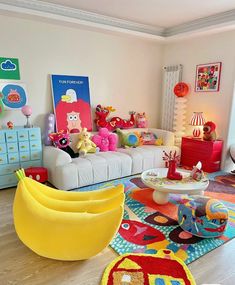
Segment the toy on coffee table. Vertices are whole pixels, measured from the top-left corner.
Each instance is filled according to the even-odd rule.
[[[215,131],[216,127],[215,123],[211,122],[213,121],[210,121],[206,122],[203,126],[203,140],[209,141],[213,141],[216,140],[216,133]]]
[[[176,171],[176,167],[179,162],[179,156],[175,150],[173,154],[171,150],[168,155],[165,150],[164,152],[163,150],[163,154],[164,153],[163,160],[168,163],[168,167],[167,178],[171,180],[182,180],[183,177],[182,174]]]
[[[88,153],[93,153],[97,152],[96,144],[90,139],[91,134],[88,131],[87,133],[87,128],[82,128],[81,132],[78,135],[78,137],[79,139],[77,144],[76,147],[78,150],[80,155],[84,156],[85,155]]]
[[[130,128],[134,127],[135,123],[135,119],[134,116],[135,112],[131,111],[130,114],[130,119],[128,120],[123,119],[119,117],[114,117],[108,120],[108,118],[107,118],[111,112],[113,112],[116,110],[111,106],[103,107],[99,104],[98,106],[97,104],[96,111],[95,110],[96,117],[95,122],[98,129],[101,127],[106,128],[110,131],[113,131],[119,128],[123,129]]]
[[[117,146],[118,138],[116,134],[112,133],[109,132],[107,128],[100,128],[98,134],[94,135],[92,138],[92,140],[95,144],[100,150],[101,152],[110,151],[115,151],[117,150]]]
[[[202,170],[202,163],[199,161],[196,166],[193,166],[193,168],[191,172],[190,177],[192,177],[194,180],[199,181],[205,178],[204,172]]]
[[[72,148],[69,146],[70,142],[70,138],[68,132],[63,130],[60,131],[56,133],[53,133],[49,134],[49,138],[50,138],[54,146],[60,149],[61,149],[69,154],[71,158],[75,158],[79,156],[79,154],[74,152]]]

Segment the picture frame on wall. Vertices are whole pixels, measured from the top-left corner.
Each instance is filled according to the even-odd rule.
[[[218,92],[220,87],[220,82],[221,72],[222,62],[216,62],[214,63],[210,63],[197,65],[196,68],[195,88],[195,92]]]
[[[55,115],[56,121],[56,127],[57,131],[66,130],[70,133],[76,133],[80,132],[83,128],[87,128],[88,132],[92,130],[91,106],[90,103],[89,81],[88,77],[81,76],[59,75],[51,75],[52,95]]]

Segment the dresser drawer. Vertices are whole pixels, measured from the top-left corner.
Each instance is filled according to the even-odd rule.
[[[27,141],[29,138],[29,134],[27,129],[23,129],[25,130],[19,130],[18,133],[18,140],[19,142],[23,141]]]
[[[31,160],[41,160],[42,156],[42,155],[41,151],[31,151]]]
[[[40,160],[33,160],[35,161],[21,162],[21,167],[25,169],[31,167],[41,167],[42,165],[42,161]]]
[[[3,175],[11,174],[13,173],[20,168],[20,165],[18,164],[8,164],[6,165],[0,165],[0,176]],[[1,176],[0,178],[1,180]]]
[[[27,141],[23,141],[19,142],[19,151],[29,151],[29,142]]]
[[[6,186],[4,187],[12,186],[17,184],[17,178],[15,174],[9,174],[7,175],[1,176],[0,179],[0,187]]]
[[[0,154],[6,153],[7,151],[6,144],[0,144]]]
[[[17,142],[17,132],[15,131],[7,131],[6,134],[6,142],[9,143],[13,142]]]
[[[42,148],[41,141],[40,140],[36,140],[34,141],[30,141],[30,150],[32,151],[37,150],[41,150]]]
[[[18,152],[18,147],[17,143],[7,143],[7,152],[10,153],[14,152]]]
[[[41,141],[41,136],[40,129],[38,128],[31,128],[33,129],[29,129],[29,139],[32,140],[37,140]]]
[[[19,153],[8,153],[8,162],[11,163],[15,163],[19,162]]]
[[[3,164],[7,164],[8,162],[7,158],[7,154],[0,154],[0,165]]]
[[[30,159],[30,152],[20,152],[20,156],[19,154],[20,158],[20,161],[29,161]]]
[[[5,143],[5,132],[4,131],[0,131],[0,143]]]

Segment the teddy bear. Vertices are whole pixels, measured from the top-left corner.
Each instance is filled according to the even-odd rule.
[[[92,140],[100,150],[101,152],[112,151],[116,151],[117,147],[117,143],[118,139],[116,134],[112,133],[109,132],[107,128],[100,128],[98,134],[94,135],[92,138]]]
[[[78,139],[79,139],[77,144],[76,147],[78,150],[80,155],[84,156],[85,155],[88,153],[95,153],[97,150],[96,145],[90,138],[91,134],[87,132],[87,128],[82,128],[81,132],[78,135]]]
[[[205,123],[203,127],[203,140],[210,141],[216,140],[216,131],[215,133],[216,125],[211,121],[209,121]]]

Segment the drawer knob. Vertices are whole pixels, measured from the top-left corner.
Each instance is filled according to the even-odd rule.
[[[10,160],[15,160],[15,158],[13,157],[11,157]]]
[[[11,150],[15,148],[13,147],[8,148]]]
[[[13,137],[12,136],[8,136],[8,139],[12,139]]]

